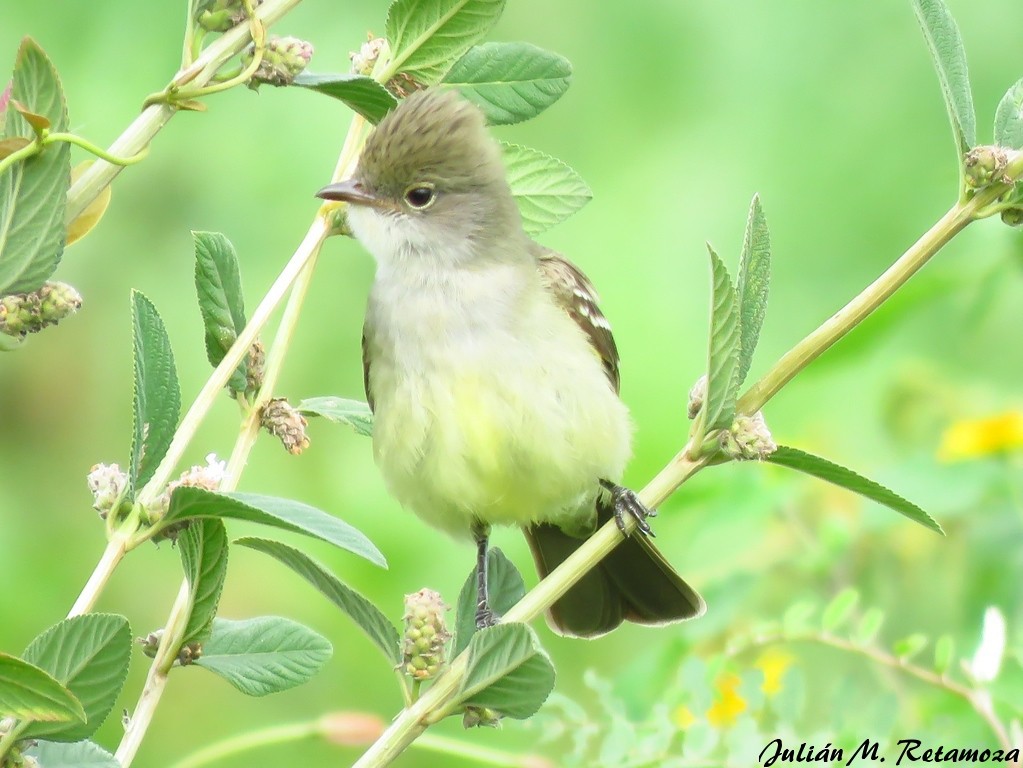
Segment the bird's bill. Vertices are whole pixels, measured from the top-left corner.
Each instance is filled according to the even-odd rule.
[[[379,206],[380,200],[366,191],[360,182],[352,179],[347,180],[328,185],[318,191],[315,196],[323,199],[333,201],[341,201],[357,205]]]

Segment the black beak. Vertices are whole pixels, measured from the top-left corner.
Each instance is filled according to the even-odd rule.
[[[332,184],[321,189],[316,193],[317,197],[327,200],[348,202],[349,204],[374,206],[379,205],[379,199],[366,191],[360,182],[353,179],[350,179]]]

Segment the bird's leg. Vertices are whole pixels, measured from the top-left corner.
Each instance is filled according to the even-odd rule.
[[[488,575],[488,542],[490,530],[490,526],[474,521],[472,528],[472,533],[477,545],[476,573],[477,579],[477,604],[475,616],[475,623],[477,630],[492,626],[498,623],[498,618],[491,610],[489,604]]]
[[[636,520],[638,529],[642,534],[652,537],[656,536],[647,522],[647,518],[656,516],[656,511],[648,508],[641,502],[635,492],[629,489],[605,479],[600,479],[600,484],[611,496],[613,512],[617,525],[622,533],[625,534],[625,515],[630,516]]]

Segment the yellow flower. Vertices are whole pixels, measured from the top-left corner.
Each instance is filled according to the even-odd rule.
[[[780,692],[782,687],[781,682],[785,672],[796,659],[779,648],[770,648],[760,655],[754,665],[762,671],[764,676],[761,688],[764,694],[768,696],[774,695]]]
[[[938,452],[939,459],[943,461],[956,461],[983,457],[1007,452],[1023,448],[1023,410],[1011,410],[997,415],[982,419],[965,419],[954,422],[944,432]]]
[[[741,683],[740,677],[732,673],[725,673],[719,677],[716,684],[718,696],[707,712],[707,721],[716,728],[727,728],[734,724],[738,716],[748,708],[746,702],[739,694],[737,689]]]

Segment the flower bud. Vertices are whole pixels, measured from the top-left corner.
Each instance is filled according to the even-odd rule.
[[[160,629],[150,633],[144,638],[137,638],[137,642],[141,647],[143,654],[150,658],[155,658],[157,652],[164,633],[164,629]]]
[[[196,15],[196,21],[200,27],[210,32],[225,32],[245,20],[247,16],[242,0],[212,0]],[[261,4],[263,0],[253,0],[252,4],[254,8]]]
[[[328,741],[341,746],[368,746],[378,739],[383,733],[386,727],[384,721],[375,715],[353,712],[340,712],[325,715],[318,722],[320,732]]]
[[[75,289],[67,284],[56,282],[48,282],[35,291],[26,293],[13,294],[0,298],[0,332],[14,336],[21,336],[39,331],[48,326],[57,324],[61,320],[77,311],[82,303],[81,297]]]
[[[201,643],[195,642],[183,645],[179,650],[178,655],[176,660],[180,666],[186,666],[191,664],[202,656],[202,647]]]
[[[263,409],[261,416],[261,425],[281,441],[288,452],[294,455],[301,454],[309,445],[310,441],[306,434],[307,420],[283,398],[276,398],[269,401]]]
[[[695,419],[703,405],[706,397],[708,380],[706,374],[699,377],[692,387],[689,392],[688,399],[687,415],[690,420]]]
[[[265,348],[261,340],[257,338],[250,347],[246,360],[246,392],[257,392],[261,387],[263,382],[265,365]]]
[[[1013,227],[1020,227],[1023,223],[1023,208],[1012,207],[1001,211],[1000,217],[1002,222],[1007,225]]]
[[[309,42],[293,37],[274,37],[267,41],[263,56],[256,70],[250,78],[249,88],[257,88],[261,84],[269,84],[275,86],[285,86],[291,84],[295,77],[303,71],[311,59],[313,47]],[[253,61],[255,47],[251,46],[242,53],[241,60],[242,66],[246,67]]]
[[[405,631],[403,648],[405,672],[416,680],[425,680],[434,677],[445,663],[446,645],[451,636],[447,629],[444,614],[449,609],[438,592],[424,588],[418,592],[405,596]]]
[[[1011,181],[1002,178],[1003,171],[1008,163],[1008,154],[1005,149],[997,146],[979,146],[969,151],[964,157],[964,175],[966,186],[973,188],[980,188],[998,181]]]
[[[350,52],[349,56],[352,63],[351,70],[352,74],[370,75],[381,55],[385,56],[389,54],[388,44],[385,38],[374,38],[371,34],[367,41],[363,44],[358,52]]]
[[[94,498],[94,507],[99,513],[101,518],[105,519],[109,513],[123,497],[128,481],[128,474],[121,470],[117,464],[96,464],[91,469],[87,477],[87,481]]]
[[[724,453],[732,459],[741,460],[763,460],[778,448],[774,441],[763,417],[762,412],[758,411],[752,416],[738,415],[729,430],[722,432],[721,439],[721,446]]]
[[[217,459],[215,453],[209,453],[206,458],[207,465],[203,466],[196,465],[182,473],[177,480],[171,481],[164,490],[146,509],[151,523],[162,519],[169,507],[171,493],[180,486],[198,487],[213,491],[218,490],[226,474],[226,462]],[[183,527],[165,531],[163,538],[174,538],[174,534],[184,528]]]
[[[463,715],[463,727],[467,729],[475,727],[499,727],[501,717],[497,712],[492,709],[484,707],[478,707],[469,705],[465,709]]]
[[[398,73],[384,85],[390,92],[398,98],[403,99],[413,92],[425,89],[426,85],[403,72]]]

